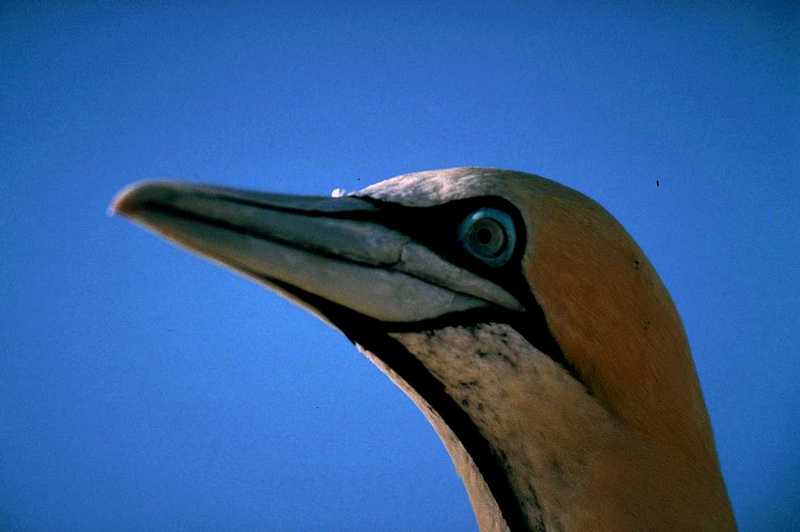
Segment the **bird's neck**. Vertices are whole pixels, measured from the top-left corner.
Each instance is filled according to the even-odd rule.
[[[697,464],[680,449],[652,441],[638,431],[631,430],[611,414],[569,372],[532,346],[509,325],[488,324],[470,328],[452,327],[424,333],[400,333],[392,335],[424,364],[471,420],[491,448],[495,469],[500,471],[514,495],[512,514],[522,515],[528,530],[729,530],[735,528],[715,464]],[[389,370],[390,376],[416,401],[439,433],[463,479],[482,530],[516,529],[508,523],[509,501],[498,501],[492,484],[449,425],[449,420],[431,408],[423,398]]]

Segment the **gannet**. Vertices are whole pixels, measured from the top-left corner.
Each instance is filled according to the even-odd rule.
[[[111,209],[190,250],[230,268],[291,299],[343,333],[417,404],[439,435],[465,485],[481,531],[555,531],[734,530],[736,526],[718,462],[710,424],[683,326],[668,292],[647,257],[620,224],[602,206],[576,191],[536,175],[496,169],[457,168],[400,175],[356,192],[325,197],[286,196],[166,181],[143,182],[120,192]]]

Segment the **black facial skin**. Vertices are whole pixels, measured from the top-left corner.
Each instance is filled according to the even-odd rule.
[[[490,321],[509,324],[522,335],[528,342],[561,366],[576,380],[584,384],[572,364],[566,357],[549,329],[543,310],[536,300],[524,275],[521,260],[527,245],[527,235],[524,222],[518,210],[508,201],[496,196],[487,196],[455,201],[432,207],[408,207],[367,198],[360,198],[378,206],[378,211],[369,214],[368,220],[393,229],[407,235],[448,261],[498,285],[514,296],[525,308],[524,314],[497,308],[459,313],[458,323],[464,325]],[[470,214],[478,209],[487,207],[497,209],[509,215],[513,219],[516,235],[516,246],[508,262],[501,267],[492,267],[465,250],[458,236],[459,225]],[[443,320],[448,321],[444,315]]]

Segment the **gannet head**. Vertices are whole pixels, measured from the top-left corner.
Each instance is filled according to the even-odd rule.
[[[621,225],[598,204],[573,190],[538,176],[494,169],[458,168],[398,176],[356,192],[327,198],[284,196],[170,182],[148,182],[125,190],[115,201],[113,209],[191,250],[231,268],[291,298],[343,332],[419,405],[441,436],[465,482],[482,530],[701,528],[728,529],[734,525],[716,457],[710,427],[685,335],[671,298],[647,258]]]

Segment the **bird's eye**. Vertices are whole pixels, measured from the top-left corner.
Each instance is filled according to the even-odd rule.
[[[470,254],[493,267],[500,267],[507,263],[513,253],[516,238],[513,221],[509,215],[504,212],[491,208],[481,208],[468,215],[461,224],[459,228],[460,243]]]

